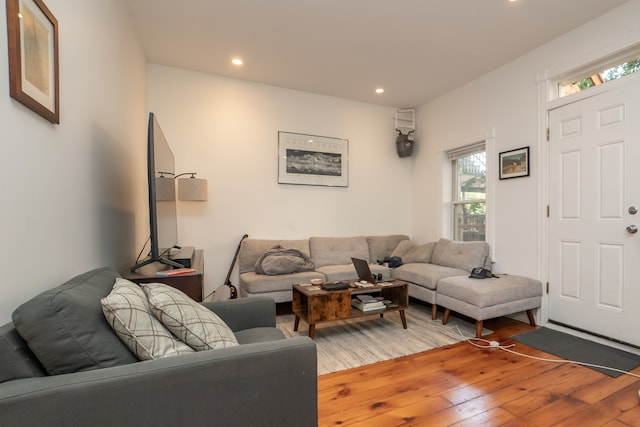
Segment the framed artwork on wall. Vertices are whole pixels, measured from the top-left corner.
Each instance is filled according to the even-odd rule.
[[[529,176],[530,175],[529,168],[529,146],[499,153],[499,180]]]
[[[58,46],[58,22],[42,0],[6,0],[9,64],[10,96],[53,123],[59,124],[59,69]]]
[[[278,166],[278,184],[290,184],[324,186],[348,187],[348,140],[344,139],[287,132],[278,132],[279,155]]]

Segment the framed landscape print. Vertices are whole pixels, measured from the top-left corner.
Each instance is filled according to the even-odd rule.
[[[499,153],[499,180],[529,176],[530,175],[529,168],[529,146]]]
[[[6,0],[9,62],[10,96],[53,123],[59,124],[59,91],[58,22],[42,0]]]
[[[285,132],[278,132],[279,151],[278,170],[278,184],[291,184],[325,186],[348,187],[348,140],[336,138]]]

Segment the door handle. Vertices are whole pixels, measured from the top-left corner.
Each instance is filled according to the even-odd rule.
[[[638,227],[635,225],[630,225],[626,227],[626,231],[631,234],[634,234],[638,232]]]

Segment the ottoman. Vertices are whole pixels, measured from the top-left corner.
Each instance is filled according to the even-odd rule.
[[[542,292],[542,283],[537,280],[521,276],[503,274],[496,277],[485,279],[476,279],[465,276],[455,276],[442,279],[438,282],[436,304],[445,308],[442,323],[446,324],[451,310],[472,318],[476,320],[476,337],[482,337],[483,320],[511,314],[522,311],[526,311],[531,326],[536,326],[532,310],[541,306]]]

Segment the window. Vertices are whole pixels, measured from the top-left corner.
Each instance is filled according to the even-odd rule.
[[[486,224],[486,154],[484,140],[483,142],[453,150],[447,153],[449,159],[452,163],[453,179],[452,211],[453,239],[460,241],[484,241]]]
[[[574,79],[568,83],[559,83],[559,96],[562,97],[602,84],[609,81],[618,79],[635,72],[640,71],[640,57],[611,67],[602,68],[597,72],[588,75],[584,75],[578,79]]]

